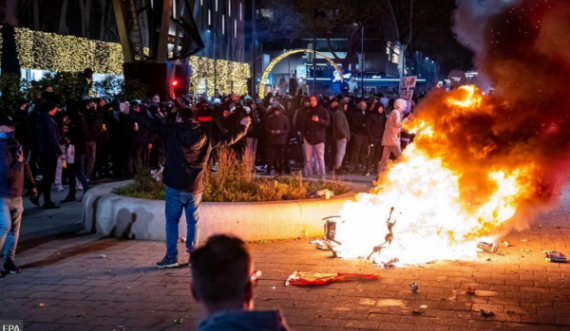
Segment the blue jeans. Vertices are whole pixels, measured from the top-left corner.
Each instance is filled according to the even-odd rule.
[[[16,249],[19,237],[20,227],[23,211],[23,206],[22,197],[16,198],[0,198],[0,249],[3,248],[3,254],[5,262],[9,260],[14,261],[15,257]]]
[[[191,253],[197,245],[197,234],[196,227],[199,217],[199,208],[203,194],[194,194],[167,187],[166,192],[165,212],[166,220],[166,240],[167,250],[166,257],[169,259],[176,259],[178,255],[178,250],[177,245],[179,237],[179,223],[184,209],[185,211],[187,226],[186,244],[187,252]]]

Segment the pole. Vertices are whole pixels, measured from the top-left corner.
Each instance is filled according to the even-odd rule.
[[[217,87],[217,62],[216,43],[216,31],[214,30],[212,30],[214,35],[214,46],[213,44],[214,50],[213,48],[214,54],[214,87],[213,96],[215,95]]]
[[[313,48],[313,90],[312,95],[316,95],[316,46],[317,38],[316,33],[317,30],[316,25],[317,15],[317,11],[315,8],[314,25],[314,29]]]
[[[251,95],[254,100],[255,100],[256,75],[256,64],[257,60],[256,49],[256,7],[255,5],[256,1],[252,0],[252,68],[251,91]]]
[[[361,78],[361,98],[364,99],[364,79],[365,65],[364,46],[364,27],[362,24],[361,31]]]

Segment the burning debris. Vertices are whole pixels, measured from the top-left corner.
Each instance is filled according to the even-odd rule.
[[[366,281],[377,280],[382,277],[379,275],[368,274],[348,273],[316,273],[295,271],[292,275],[289,276],[284,286],[317,286],[326,285],[335,282],[340,282],[362,280]]]
[[[480,73],[490,79],[496,92],[490,95],[473,86],[465,86],[448,92],[442,89],[433,90],[419,105],[413,117],[403,123],[404,130],[416,134],[413,143],[407,146],[398,162],[390,165],[370,193],[359,195],[356,200],[347,202],[337,217],[329,219],[327,234],[322,246],[333,250],[336,256],[343,258],[366,258],[389,267],[397,259],[400,265],[415,264],[438,260],[476,260],[479,249],[493,254],[499,247],[495,243],[499,236],[513,228],[524,228],[536,213],[551,208],[559,197],[557,193],[570,168],[570,119],[567,114],[570,101],[566,80],[570,73],[570,38],[561,32],[570,30],[570,2],[557,0],[542,2],[519,0],[508,5],[494,7],[491,15],[484,14],[486,24],[479,32],[485,35],[479,39],[477,62]],[[482,3],[466,0],[465,3]]]

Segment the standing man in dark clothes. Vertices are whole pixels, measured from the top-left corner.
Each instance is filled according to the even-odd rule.
[[[310,98],[306,97],[308,98],[304,98],[302,103],[301,108],[297,109],[295,112],[292,123],[292,129],[295,131],[297,140],[298,141],[302,156],[302,167],[306,163],[305,156],[305,152],[302,134],[303,126],[303,122],[305,113],[310,109]]]
[[[150,149],[152,149],[154,141],[154,136],[149,130],[145,128],[140,125],[135,120],[133,123],[133,134],[132,143],[130,151],[129,164],[129,172],[134,173],[138,172],[141,168],[145,168],[149,166]]]
[[[20,108],[16,112],[13,119],[14,124],[17,129],[15,132],[16,138],[23,147],[24,157],[27,157],[33,140],[32,133],[29,123],[29,118],[28,113],[29,103],[26,101],[22,100],[19,102]]]
[[[341,82],[340,87],[341,94],[344,98],[345,97],[349,96],[349,89],[350,89],[349,85],[346,81],[345,79],[341,78]]]
[[[242,118],[239,128],[229,134],[223,135],[217,130],[213,130],[215,125],[212,116],[198,117],[205,122],[195,121],[192,109],[184,108],[178,110],[176,123],[170,125],[149,116],[146,106],[142,105],[136,109],[135,120],[142,127],[146,128],[163,139],[166,147],[166,165],[163,175],[163,181],[167,188],[165,205],[166,227],[166,256],[155,265],[159,268],[170,268],[178,266],[178,251],[179,225],[181,214],[185,211],[187,224],[186,245],[188,253],[194,252],[197,242],[196,227],[199,217],[199,209],[203,193],[205,172],[212,149],[224,145],[229,146],[244,137],[250,124],[250,117]]]
[[[336,141],[334,137],[333,128],[333,124],[332,120],[338,110],[338,104],[339,106],[338,100],[334,99],[330,103],[329,108],[328,106],[329,115],[331,119],[331,125],[326,128],[326,133],[327,139],[326,137],[325,152],[325,163],[327,168],[333,171],[335,167],[335,158],[337,146],[336,145]]]
[[[376,173],[378,169],[377,169],[383,153],[382,140],[383,137],[387,119],[384,112],[384,107],[382,103],[377,103],[376,108],[367,114],[366,119],[366,127],[368,135],[370,147],[370,154],[368,158],[367,167],[365,174],[365,176],[371,175],[369,172]]]
[[[95,164],[96,159],[97,147],[97,141],[101,135],[102,129],[102,125],[96,112],[97,112],[94,100],[85,101],[84,115],[87,125],[87,132],[88,130],[86,145],[86,168],[85,172],[88,180],[92,181],[91,180]]]
[[[353,111],[351,115],[351,131],[353,135],[352,138],[352,160],[354,163],[354,171],[362,170],[366,172],[365,168],[368,155],[368,146],[369,148],[368,136],[366,128],[366,116],[367,104],[365,101],[361,101],[358,106],[358,108]]]
[[[39,146],[40,170],[43,177],[41,183],[38,196],[32,201],[36,203],[40,196],[43,192],[44,198],[44,203],[43,208],[48,209],[55,209],[60,207],[55,205],[51,199],[51,188],[54,181],[58,158],[62,156],[63,154],[59,145],[59,129],[55,121],[54,117],[57,112],[57,107],[53,102],[49,101],[44,104],[45,111],[39,114],[37,127],[40,145]]]
[[[319,105],[317,97],[313,95],[310,98],[310,108],[304,115],[302,134],[304,139],[305,155],[304,177],[312,177],[313,173],[313,158],[315,162],[315,167],[319,177],[319,179],[324,180],[326,176],[326,172],[324,158],[326,135],[326,129],[330,124],[330,119],[328,111]]]
[[[266,129],[269,139],[269,164],[267,170],[267,175],[271,175],[271,170],[273,167],[276,171],[277,175],[280,175],[284,169],[286,160],[288,144],[287,146],[288,135],[290,131],[290,123],[286,116],[281,114],[281,109],[277,107],[271,109],[273,114],[267,120]]]
[[[10,118],[2,118],[0,121],[0,151],[1,155],[0,160],[0,248],[4,254],[4,258],[3,273],[20,273],[21,269],[15,265],[15,257],[16,249],[19,237],[20,226],[23,212],[23,203],[22,198],[25,178],[29,183],[33,192],[37,193],[34,180],[28,165],[25,160],[24,155],[23,148],[15,138],[15,131],[14,124]]]
[[[297,93],[299,86],[297,79],[296,74],[292,74],[290,79],[289,82],[289,95],[292,95],[290,96],[295,97]]]
[[[339,103],[338,109],[333,113],[331,118],[333,135],[336,145],[336,152],[333,173],[333,175],[337,176],[344,175],[344,171],[342,168],[347,146],[349,141],[351,137],[350,127],[345,113],[345,107],[347,106],[342,99]]]
[[[86,144],[88,131],[86,122],[84,116],[79,111],[79,107],[76,102],[69,102],[66,107],[69,121],[68,126],[68,135],[71,145],[73,145],[73,165],[68,162],[69,182],[69,192],[67,196],[61,203],[76,202],[76,184],[77,178],[81,183],[85,192],[89,191],[89,184],[85,172]]]

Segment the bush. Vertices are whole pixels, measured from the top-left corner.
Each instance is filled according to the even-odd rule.
[[[0,101],[0,114],[5,115],[13,115],[15,112],[21,105],[18,104],[20,99],[24,99],[24,93],[22,89],[22,85],[20,79],[17,75],[9,74],[0,75],[0,90],[1,94]]]
[[[260,178],[255,177],[254,158],[252,154],[246,153],[239,161],[234,151],[228,148],[218,149],[217,157],[218,161],[216,174],[212,174],[209,168],[206,172],[203,202],[253,202],[307,199],[312,192],[327,189],[338,195],[349,192],[349,188],[343,183],[337,180],[327,181],[306,181],[299,172],[290,177]],[[161,182],[156,182],[151,176],[149,170],[142,169],[136,176],[133,183],[125,187],[114,189],[115,194],[138,198],[160,200],[165,200],[165,185]]]

